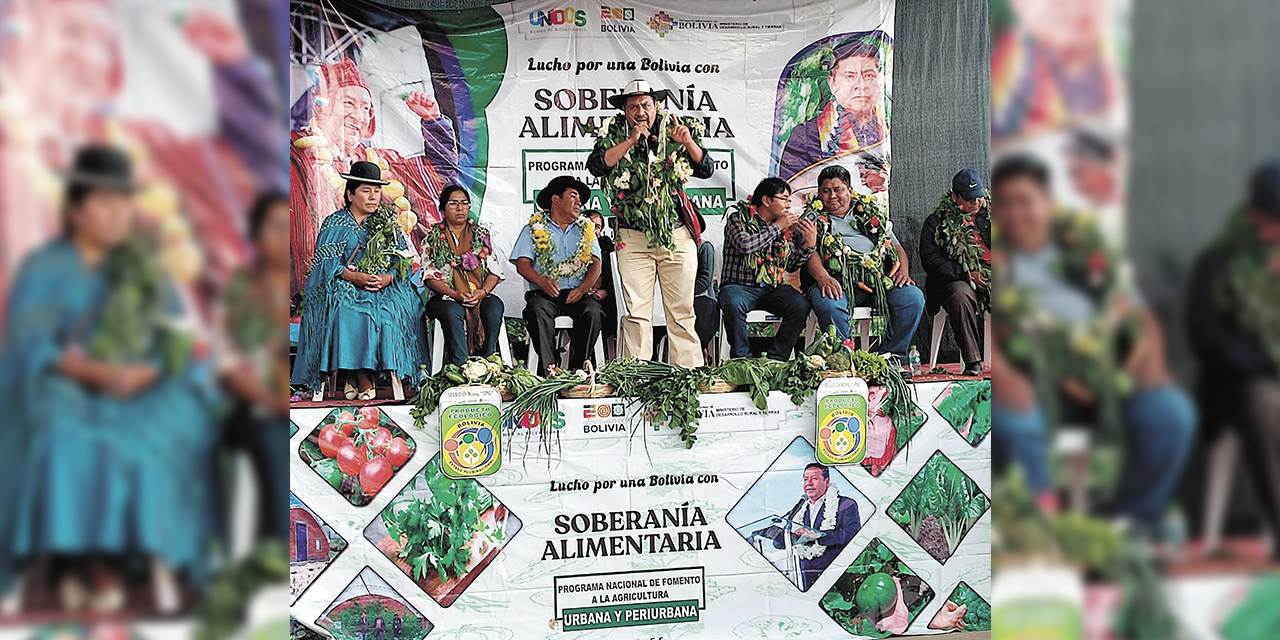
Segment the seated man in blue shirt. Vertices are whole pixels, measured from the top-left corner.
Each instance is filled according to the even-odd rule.
[[[574,326],[571,332],[569,365],[570,369],[580,369],[599,338],[605,316],[600,300],[588,294],[601,273],[601,251],[591,220],[580,215],[579,207],[591,194],[585,183],[568,176],[558,176],[537,194],[536,203],[539,210],[521,231],[510,257],[519,274],[530,283],[531,290],[526,293],[526,306],[523,314],[539,360],[539,375],[545,375],[548,366],[558,362],[555,346],[555,317],[567,316],[573,319]]]
[[[817,231],[815,224],[790,211],[790,186],[778,177],[763,179],[753,194],[750,207],[740,206],[729,218],[724,232],[723,267],[719,300],[732,357],[746,357],[751,355],[748,341],[746,315],[753,310],[765,310],[783,318],[767,356],[777,360],[788,359],[803,329],[810,310],[809,302],[787,281],[787,274],[797,271],[814,251]]]
[[[889,336],[880,344],[879,351],[894,355],[905,377],[912,377],[907,360],[908,350],[924,309],[925,297],[910,277],[908,258],[887,221],[879,221],[875,215],[868,223],[857,214],[851,215],[853,196],[850,173],[840,165],[825,167],[820,174],[818,195],[830,224],[819,225],[820,243],[827,234],[838,236],[846,247],[858,254],[866,254],[877,248],[877,241],[866,235],[872,232],[867,224],[886,230],[899,264],[890,276],[893,286],[884,292],[888,316]],[[846,297],[850,294],[825,266],[832,257],[818,251],[808,260],[807,269],[801,272],[801,285],[813,309],[820,327],[834,325],[841,340],[850,336],[850,316]],[[860,289],[853,290],[855,306],[874,306],[876,302],[872,291]]]

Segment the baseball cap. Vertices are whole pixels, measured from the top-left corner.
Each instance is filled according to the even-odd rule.
[[[1250,182],[1249,204],[1253,207],[1273,218],[1280,219],[1280,156],[1266,162],[1254,172]]]
[[[984,184],[982,178],[975,169],[965,168],[958,172],[952,179],[952,192],[967,200],[974,200],[984,195]]]

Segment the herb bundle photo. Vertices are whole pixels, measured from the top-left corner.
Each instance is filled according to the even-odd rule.
[[[364,537],[438,603],[443,607],[449,607],[488,566],[522,526],[522,522],[475,479],[454,480],[443,474],[438,453],[364,530]]]

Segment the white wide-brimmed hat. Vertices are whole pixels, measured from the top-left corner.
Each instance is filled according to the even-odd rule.
[[[669,94],[669,90],[654,90],[647,80],[639,79],[635,79],[628,83],[619,95],[610,96],[608,100],[613,107],[624,110],[627,99],[631,97],[643,95],[649,95],[657,102],[661,102],[666,100]]]

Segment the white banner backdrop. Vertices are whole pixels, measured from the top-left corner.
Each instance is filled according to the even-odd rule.
[[[907,634],[940,633],[928,625],[962,582],[984,599],[990,601],[990,510],[986,508],[944,563],[931,556],[887,513],[909,484],[942,457],[976,485],[976,492],[990,496],[990,438],[969,442],[931,406],[950,382],[913,384],[928,419],[879,477],[856,465],[829,468],[833,486],[857,505],[860,527],[831,563],[802,590],[769,561],[786,555],[766,543],[760,552],[749,534],[768,527],[760,518],[788,511],[801,497],[804,466],[813,460],[814,398],[798,408],[778,391],[770,396],[768,413],[756,410],[745,393],[704,396],[698,444],[688,450],[671,431],[633,433],[619,399],[561,401],[566,420],[559,455],[553,463],[521,451],[520,433],[507,446],[501,471],[478,482],[490,493],[508,535],[481,562],[443,586],[433,578],[416,581],[388,556],[380,514],[390,505],[422,493],[409,484],[440,450],[438,417],[430,416],[424,430],[415,429],[407,407],[384,407],[387,416],[406,430],[418,449],[367,505],[355,508],[298,455],[299,448],[330,409],[293,410],[292,419],[299,428],[290,441],[291,492],[347,545],[298,597],[290,612],[297,621],[310,624],[322,618],[351,584],[374,584],[369,568],[434,628],[429,637],[454,639],[601,638],[628,640],[639,638],[835,639],[853,637],[820,604],[849,567],[882,545],[918,579],[901,576],[912,614]],[[601,624],[644,624],[570,632],[574,624]],[[623,604],[607,612],[605,602]]]
[[[868,156],[880,164],[876,194],[887,203],[891,129],[894,1],[890,0],[756,0],[748,2],[626,4],[619,6],[594,1],[557,5],[538,0],[493,5],[504,26],[470,34],[491,41],[494,54],[506,50],[505,71],[493,99],[466,117],[440,100],[442,116],[450,120],[460,166],[436,167],[441,185],[414,186],[415,177],[398,174],[423,172],[414,157],[433,165],[449,155],[430,150],[446,128],[433,128],[406,106],[409,94],[417,91],[438,102],[446,85],[493,83],[496,76],[456,78],[445,63],[450,45],[434,42],[420,47],[422,24],[390,27],[385,31],[330,13],[324,26],[351,38],[304,61],[295,51],[292,98],[325,104],[320,65],[351,57],[370,91],[376,128],[363,143],[366,148],[391,151],[409,161],[392,160],[389,172],[405,183],[413,209],[424,223],[439,219],[431,194],[453,179],[476,185],[474,213],[494,229],[494,241],[504,261],[534,207],[534,196],[554,175],[571,174],[590,184],[594,196],[583,206],[609,212],[610,206],[585,166],[596,128],[605,117],[621,113],[607,103],[627,82],[638,78],[672,92],[665,108],[704,121],[703,144],[716,163],[713,177],[689,180],[688,191],[708,220],[707,239],[719,247],[723,228],[721,214],[737,200],[748,198],[758,181],[773,174],[790,180],[797,189],[811,186],[823,165],[834,161],[849,169],[858,191],[865,192],[856,163]],[[507,266],[507,281],[498,288],[511,316],[519,316],[524,286],[513,266]],[[378,9],[367,2],[337,2],[337,11],[367,17]],[[330,214],[334,200],[311,195],[310,213],[317,221]],[[344,158],[363,159],[362,154],[336,148],[323,156],[341,171]],[[487,147],[467,151],[480,128],[487,133]],[[406,21],[402,12],[380,18],[395,24]],[[295,130],[307,122],[296,113],[307,113],[295,106]],[[321,191],[341,185],[317,180]]]

